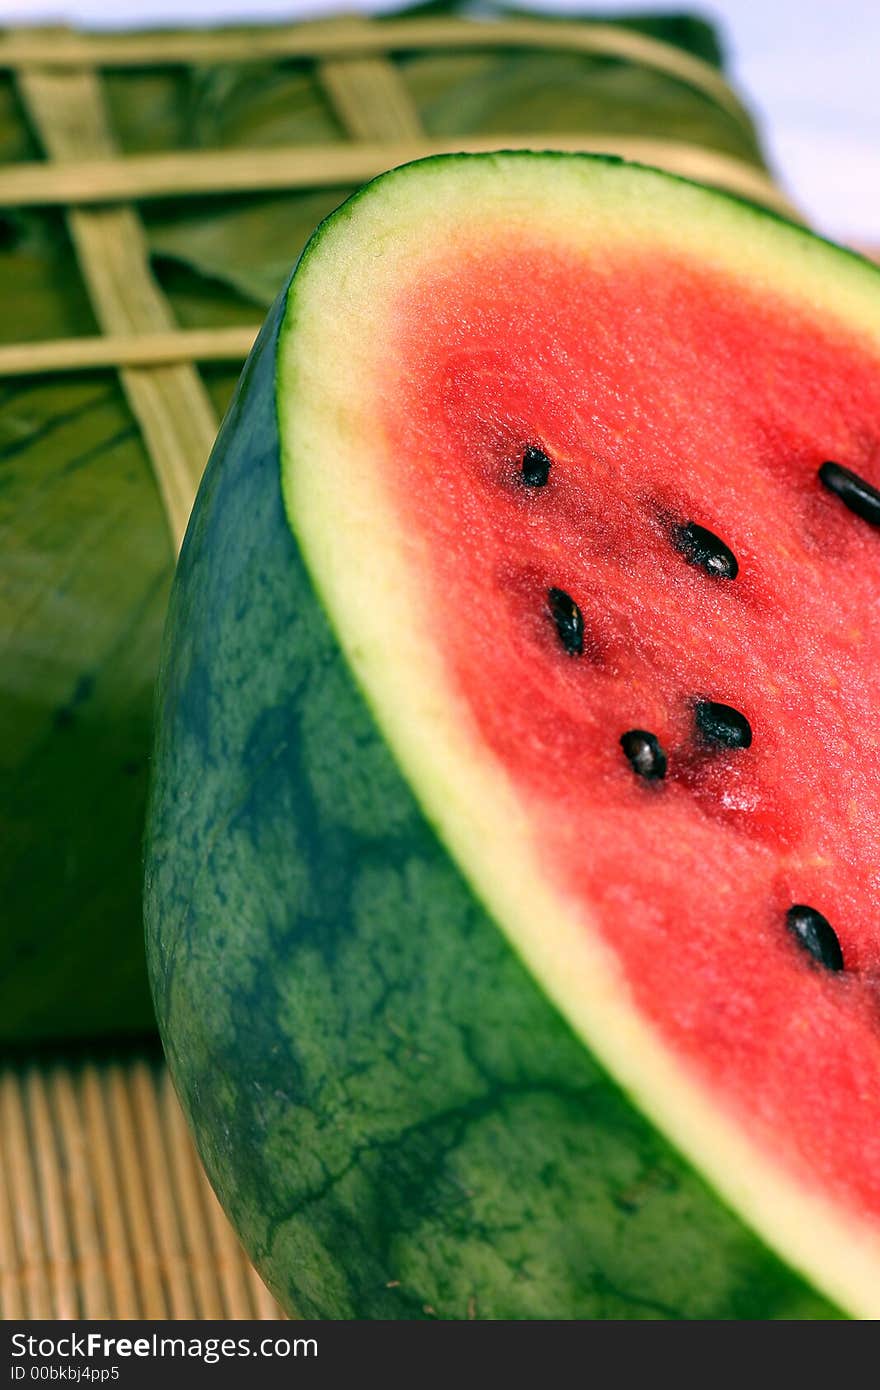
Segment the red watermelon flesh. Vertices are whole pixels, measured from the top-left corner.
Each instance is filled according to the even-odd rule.
[[[880,531],[821,483],[817,470],[829,459],[880,486],[880,354],[867,338],[786,290],[667,249],[608,248],[590,259],[520,231],[449,264],[448,249],[402,290],[390,314],[381,394],[395,508],[427,578],[412,619],[435,635],[476,735],[500,761],[527,812],[535,849],[560,893],[583,908],[613,954],[638,1011],[740,1128],[810,1189],[880,1224],[880,869]],[[844,968],[830,969],[790,929],[787,913],[804,904],[827,919],[839,944]],[[731,707],[749,721],[751,746],[728,747],[700,732],[697,706],[712,701]],[[681,540],[688,523],[705,528],[736,556],[737,576],[713,573]],[[653,733],[667,760],[665,777],[639,776],[620,741],[632,729]],[[552,594],[576,604],[582,618],[582,650],[571,650]]]

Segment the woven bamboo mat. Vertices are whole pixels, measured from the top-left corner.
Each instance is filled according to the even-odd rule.
[[[124,1062],[34,1065],[0,1071],[0,1316],[4,1319],[272,1319],[284,1316],[243,1253],[205,1178],[167,1074],[160,1064],[144,1057]]]

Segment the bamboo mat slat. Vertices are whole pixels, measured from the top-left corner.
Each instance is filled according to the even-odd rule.
[[[0,1073],[0,1319],[276,1319],[284,1316],[241,1249],[203,1173],[167,1074],[160,1064],[139,1057],[122,1063],[12,1067]]]

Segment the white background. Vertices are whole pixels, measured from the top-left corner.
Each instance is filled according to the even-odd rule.
[[[759,119],[776,169],[796,202],[816,226],[831,236],[880,245],[880,0],[704,0],[693,0],[693,9],[720,24],[733,75]],[[368,0],[0,0],[0,23],[52,20],[105,28],[157,24],[182,26],[237,21],[286,20],[336,10],[395,8],[389,0],[371,5]],[[596,0],[595,9],[605,14],[658,10],[685,11],[689,0],[670,0],[667,5],[614,4],[614,0]],[[547,8],[587,13],[590,0],[548,0]],[[530,0],[528,8],[541,8],[541,0]]]

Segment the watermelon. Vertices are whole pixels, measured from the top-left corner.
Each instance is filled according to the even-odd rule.
[[[115,372],[101,371],[0,380],[0,905],[0,1044],[25,1049],[51,1041],[152,1034],[154,1022],[144,963],[141,918],[142,843],[155,676],[176,551],[147,446]],[[500,28],[497,48],[482,49],[479,24],[455,26],[468,5],[456,0],[434,0],[422,21],[414,7],[406,43],[390,64],[353,69],[271,53],[273,34],[244,28],[233,61],[151,67],[104,66],[99,79],[107,126],[123,155],[322,145],[332,158],[373,123],[377,141],[405,131],[446,145],[476,137],[530,143],[537,131],[571,139],[577,132],[670,141],[670,156],[696,157],[773,195],[758,134],[741,103],[723,83],[720,44],[712,27],[693,16],[655,15],[623,20],[618,31],[626,53],[635,33],[660,42],[652,52],[661,67],[580,50],[570,22],[546,21],[556,48],[511,48]],[[172,320],[183,328],[246,327],[265,314],[314,227],[352,190],[346,185],[205,198],[176,197],[139,203],[145,247]],[[0,335],[8,344],[99,332],[62,212],[38,207],[0,210]],[[32,85],[11,69],[0,72],[0,156],[5,164],[43,158]],[[228,405],[242,364],[199,366],[219,420]],[[448,48],[430,47],[438,19],[450,27]],[[195,477],[209,450],[183,448]]]
[[[880,275],[866,262],[752,206],[653,170],[601,157],[504,153],[428,159],[384,175],[346,203],[316,231],[250,356],[200,491],[174,587],[165,638],[147,849],[147,948],[155,1002],[170,1066],[216,1191],[263,1275],[288,1308],[307,1317],[815,1318],[880,1316],[880,928],[877,899],[880,522]]]

